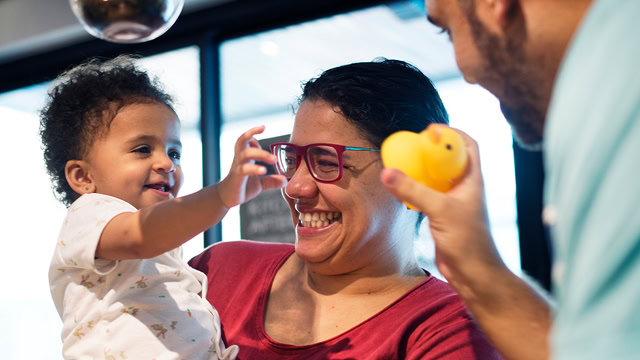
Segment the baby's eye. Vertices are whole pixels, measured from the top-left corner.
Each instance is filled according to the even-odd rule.
[[[134,149],[133,152],[144,153],[146,154],[151,153],[151,150],[149,146],[144,145]]]
[[[181,153],[179,151],[175,150],[170,150],[168,154],[170,158],[176,160],[180,160],[181,156]]]

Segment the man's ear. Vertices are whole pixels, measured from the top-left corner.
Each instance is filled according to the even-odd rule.
[[[91,193],[94,193],[96,189],[88,170],[88,164],[82,160],[68,160],[65,166],[65,177],[71,188],[80,195]]]
[[[492,11],[498,23],[503,29],[508,26],[512,19],[514,12],[519,6],[519,0],[489,0],[493,3],[492,6]]]
[[[518,0],[475,0],[477,8],[480,18],[484,17],[486,21],[488,16],[492,19],[487,22],[496,24],[501,29],[501,33],[505,28],[509,26],[516,12],[520,5]],[[495,32],[498,29],[494,29]]]

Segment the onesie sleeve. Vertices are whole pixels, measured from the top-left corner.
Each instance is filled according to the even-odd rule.
[[[121,213],[130,212],[137,212],[136,208],[124,201],[110,196],[99,194],[88,194],[82,196],[73,203],[69,209],[60,232],[53,261],[58,262],[61,267],[71,267],[91,270],[99,274],[104,275],[112,271],[118,263],[117,261],[99,259],[95,258],[96,249],[102,233],[108,222]]]

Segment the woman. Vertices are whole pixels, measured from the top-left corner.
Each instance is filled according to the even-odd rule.
[[[216,296],[210,300],[220,314],[227,342],[240,345],[239,359],[494,359],[500,358],[477,328],[459,299],[447,284],[433,277],[419,266],[414,253],[413,241],[422,216],[394,198],[382,185],[379,175],[383,167],[378,149],[386,136],[398,130],[421,131],[430,123],[448,123],[447,114],[433,85],[418,69],[402,61],[382,60],[348,65],[332,69],[305,84],[290,141],[272,145],[278,172],[290,179],[282,193],[290,208],[297,236],[295,245],[258,243],[245,241],[216,244],[191,261],[191,265],[209,275],[209,287]]]

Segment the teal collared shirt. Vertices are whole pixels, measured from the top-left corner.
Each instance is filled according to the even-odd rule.
[[[562,64],[554,90],[545,129],[545,220],[551,227],[554,250],[553,284],[557,307],[552,334],[552,359],[573,360],[614,360],[640,359],[640,0],[595,0],[575,37]]]

